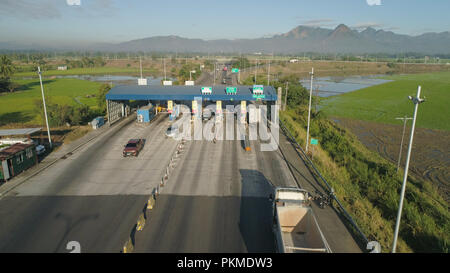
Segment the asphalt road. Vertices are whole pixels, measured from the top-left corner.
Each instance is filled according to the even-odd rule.
[[[176,146],[176,140],[165,138],[164,133],[169,125],[167,116],[160,115],[150,126],[138,125],[134,122],[118,131],[109,131],[65,159],[61,160],[8,193],[0,199],[0,252],[68,252],[66,246],[69,241],[78,241],[81,245],[81,252],[119,252],[127,239],[137,218],[153,189],[159,182],[166,166]],[[147,138],[147,143],[138,158],[122,158],[122,148],[130,138]]]
[[[295,182],[282,158],[280,151],[266,152],[260,152],[260,141],[251,141],[252,152],[247,152],[243,149],[242,141],[235,140],[211,141],[203,140],[188,142],[183,160],[175,167],[162,193],[158,198],[155,207],[148,215],[148,222],[144,230],[136,234],[135,252],[217,252],[221,253],[232,252],[274,252],[274,238],[272,232],[272,218],[271,203],[268,199],[269,195],[273,190],[273,186],[295,186]]]
[[[81,243],[81,252],[119,252],[127,239],[153,188],[158,184],[178,143],[164,134],[170,123],[165,115],[161,115],[148,126],[132,123],[119,130],[110,130],[71,155],[38,174],[0,198],[0,252],[70,252],[66,248],[67,242],[74,241]],[[242,140],[219,140],[215,143],[207,140],[188,141],[183,154],[177,162],[168,181],[157,201],[154,209],[147,213],[147,221],[144,229],[135,234],[135,252],[274,252],[274,239],[271,228],[272,218],[271,206],[268,197],[275,186],[300,186],[310,190],[317,188],[317,183],[297,156],[295,151],[280,131],[280,149],[264,153],[260,149],[261,141],[251,141],[251,152],[244,151]],[[358,252],[359,248],[336,213],[330,208],[322,210],[314,206],[319,223],[334,252]],[[147,138],[144,149],[137,158],[122,158],[123,145],[131,138]]]

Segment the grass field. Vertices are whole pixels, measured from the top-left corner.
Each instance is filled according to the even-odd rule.
[[[34,124],[43,124],[33,102],[37,99],[42,100],[39,79],[34,80],[17,80],[16,82],[21,85],[20,91],[12,93],[4,93],[0,94],[0,126],[11,123]],[[43,81],[46,98],[47,103],[66,104],[75,106],[80,104],[74,99],[76,98],[83,104],[90,106],[96,106],[96,97],[86,98],[86,95],[92,95],[97,93],[100,83],[93,82],[75,79],[44,79]]]
[[[426,97],[426,102],[420,105],[417,120],[417,127],[450,131],[450,72],[438,72],[427,74],[405,75],[388,76],[383,77],[394,81],[388,83],[363,89],[356,91],[328,98],[321,100],[322,110],[329,116],[343,117],[361,120],[373,121],[382,123],[393,124],[399,124],[399,121],[394,118],[408,115],[410,118],[413,114],[413,104],[407,97],[410,95],[416,96],[418,86],[422,85],[422,97]]]
[[[139,68],[131,67],[95,67],[93,68],[75,68],[61,71],[57,70],[53,70],[43,71],[43,75],[48,76],[54,76],[75,75],[106,75],[110,74],[133,75],[139,75],[140,73]],[[13,75],[14,78],[33,77],[38,77],[38,74],[35,72],[18,72]],[[154,75],[152,74],[159,72],[154,69],[144,68],[143,71],[144,74],[149,74]]]
[[[402,173],[396,171],[396,165],[384,159],[376,152],[369,150],[350,132],[325,118],[311,122],[311,135],[319,139],[319,145],[314,146],[314,155],[313,160],[316,166],[334,190],[337,196],[369,240],[376,240],[381,244],[383,252],[389,252],[391,247],[398,207],[399,194],[402,180]],[[450,215],[447,202],[440,196],[436,188],[430,182],[419,180],[410,175],[408,179],[408,185],[406,189],[405,200],[397,248],[397,252],[433,252],[448,253],[450,240]],[[303,106],[303,112],[296,109],[289,109],[280,113],[280,118],[302,147],[306,140],[307,106]]]

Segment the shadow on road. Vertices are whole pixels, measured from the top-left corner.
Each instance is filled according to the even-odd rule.
[[[248,252],[251,253],[259,252],[266,253],[275,252],[274,243],[274,238],[272,230],[272,205],[268,197],[273,191],[273,187],[271,183],[261,172],[254,170],[249,170],[241,169],[240,172],[242,178],[241,185],[241,194],[240,213],[239,228]]]

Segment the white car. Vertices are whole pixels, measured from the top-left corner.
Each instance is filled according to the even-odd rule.
[[[41,155],[41,154],[45,153],[45,146],[41,145],[37,145],[36,147],[36,151],[37,155]]]
[[[166,136],[168,137],[172,137],[176,136],[177,133],[178,135],[178,127],[173,125],[174,126],[169,127],[166,132]]]

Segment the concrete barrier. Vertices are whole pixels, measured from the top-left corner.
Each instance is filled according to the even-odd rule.
[[[130,237],[124,245],[122,251],[122,253],[132,253],[134,249],[134,247],[131,237]]]
[[[138,218],[136,229],[137,231],[141,231],[144,228],[146,220],[145,217],[144,213],[141,213]]]
[[[147,210],[152,210],[155,204],[155,200],[156,201],[153,195],[152,194],[147,203]]]
[[[133,229],[132,234],[133,234],[137,231],[142,231],[145,226],[146,218],[145,214],[146,214],[145,210],[152,210],[156,204],[156,200],[160,193],[162,188],[164,187],[168,180],[171,169],[176,166],[175,159],[181,154],[182,150],[177,149],[171,159],[167,167],[166,166],[166,171],[161,180],[158,186],[153,189],[151,194],[142,213],[139,215],[136,226]],[[133,241],[134,235],[132,235],[123,246],[122,253],[130,253],[134,251],[134,243]],[[177,148],[182,148],[185,146],[180,144]],[[181,143],[184,144],[185,140]]]

